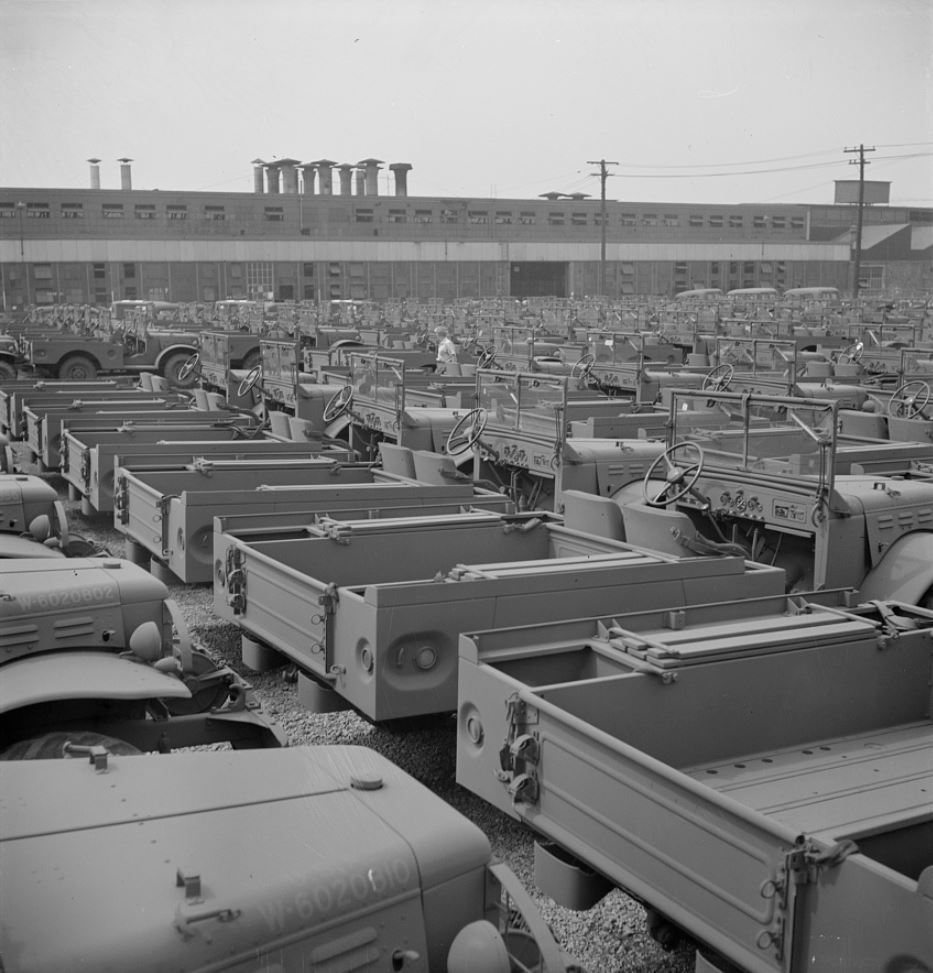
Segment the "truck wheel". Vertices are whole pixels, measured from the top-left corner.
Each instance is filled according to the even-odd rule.
[[[54,759],[83,756],[85,754],[65,751],[65,743],[75,747],[104,746],[112,755],[129,755],[141,753],[135,746],[122,740],[90,731],[76,731],[74,732],[55,732],[14,743],[0,754],[1,760]]]
[[[172,386],[185,389],[192,388],[197,384],[198,378],[197,369],[191,368],[183,376],[182,371],[187,362],[191,359],[192,355],[184,352],[168,355],[162,365],[162,374]]]
[[[0,361],[0,382],[15,380],[17,376],[17,369],[14,363],[4,359]]]
[[[97,367],[93,360],[88,355],[76,354],[68,357],[59,367],[57,373],[57,379],[64,381],[92,381],[96,379],[98,374]]]

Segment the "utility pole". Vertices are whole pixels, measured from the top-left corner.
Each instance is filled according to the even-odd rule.
[[[847,148],[843,151],[847,154],[858,153],[858,159],[849,159],[849,165],[859,165],[859,179],[856,232],[854,266],[853,271],[852,293],[853,301],[859,298],[862,240],[864,193],[864,170],[866,165],[871,163],[865,161],[865,153],[875,151],[875,147],[867,148],[861,143],[857,148]]]
[[[591,173],[591,175],[600,177],[601,185],[601,191],[600,195],[601,203],[601,240],[599,286],[599,294],[605,297],[606,267],[607,219],[606,200],[606,182],[609,175],[607,165],[619,165],[618,162],[601,159],[599,160],[588,160],[587,165],[600,165],[600,173]]]

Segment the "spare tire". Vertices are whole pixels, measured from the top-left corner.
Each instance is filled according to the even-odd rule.
[[[65,759],[84,755],[65,751],[66,743],[76,747],[104,746],[111,755],[132,755],[142,753],[136,747],[125,741],[102,734],[89,731],[76,731],[72,732],[54,732],[30,739],[18,741],[0,753],[1,760]]]

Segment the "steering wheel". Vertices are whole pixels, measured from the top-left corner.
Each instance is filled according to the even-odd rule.
[[[923,411],[929,402],[931,394],[930,386],[925,382],[918,379],[904,384],[897,388],[888,403],[888,415],[897,418],[927,418]]]
[[[482,407],[471,410],[462,416],[450,431],[446,440],[445,449],[448,454],[459,455],[471,448],[478,441],[484,430],[487,422],[487,413]]]
[[[200,358],[197,352],[184,362],[178,372],[178,377],[179,381],[186,381],[200,366]]]
[[[251,391],[262,378],[262,364],[257,364],[251,369],[240,383],[237,392],[239,397],[242,397]]]
[[[669,447],[655,459],[647,471],[643,483],[643,498],[648,505],[654,507],[663,507],[680,499],[692,489],[703,471],[704,455],[700,446],[692,442],[680,442]],[[663,486],[658,490],[649,492],[649,485],[655,472],[662,463],[666,464],[667,472]],[[685,454],[681,463],[676,462],[678,453]],[[691,460],[690,453],[696,457]]]
[[[348,384],[339,390],[326,404],[324,408],[322,417],[326,423],[330,423],[343,414],[349,409],[353,398],[353,387]]]
[[[571,367],[570,374],[571,378],[584,378],[588,377],[593,367],[596,363],[596,359],[595,355],[588,353],[579,358]]]
[[[728,363],[723,363],[711,369],[704,377],[702,384],[702,391],[727,391],[734,375],[734,368],[732,364]]]
[[[861,360],[864,350],[864,343],[861,341],[857,341],[840,352],[835,360],[841,364],[845,364],[857,362]]]
[[[476,365],[477,368],[490,368],[496,361],[496,349],[487,349],[481,354],[477,360]]]

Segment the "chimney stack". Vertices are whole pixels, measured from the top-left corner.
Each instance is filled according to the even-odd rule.
[[[357,168],[354,173],[355,193],[358,196],[365,196],[365,172],[362,168]]]
[[[352,181],[353,165],[344,163],[337,167],[339,178],[339,192],[341,196],[348,196],[352,195]]]
[[[317,168],[317,163],[312,162],[310,163],[304,163],[301,167],[303,175],[302,189],[304,195],[315,195],[315,179]]]
[[[393,172],[395,181],[395,195],[398,197],[405,197],[408,195],[407,188],[407,173],[414,167],[410,164],[406,163],[391,163],[388,168]]]
[[[365,195],[372,196],[378,196],[378,179],[379,167],[383,161],[371,158],[360,161],[357,165],[364,170],[363,175],[363,188]]]
[[[317,162],[319,178],[319,194],[329,196],[333,194],[333,176],[332,167],[337,164],[332,160],[322,159]]]
[[[90,165],[90,188],[93,190],[100,190],[101,186],[100,179],[100,164],[101,160],[98,158],[91,158],[87,160]]]
[[[257,158],[252,160],[253,170],[253,192],[260,195],[264,193],[264,175],[263,168],[265,164],[264,160]]]
[[[278,161],[266,162],[267,190],[269,194],[280,194],[280,186],[281,174]]]
[[[132,189],[131,170],[130,164],[133,160],[125,157],[117,160],[120,164],[121,189],[127,191]]]
[[[297,195],[298,191],[298,173],[296,168],[299,164],[299,160],[288,158],[278,160],[278,164],[281,168],[283,183],[283,192],[287,194]]]

